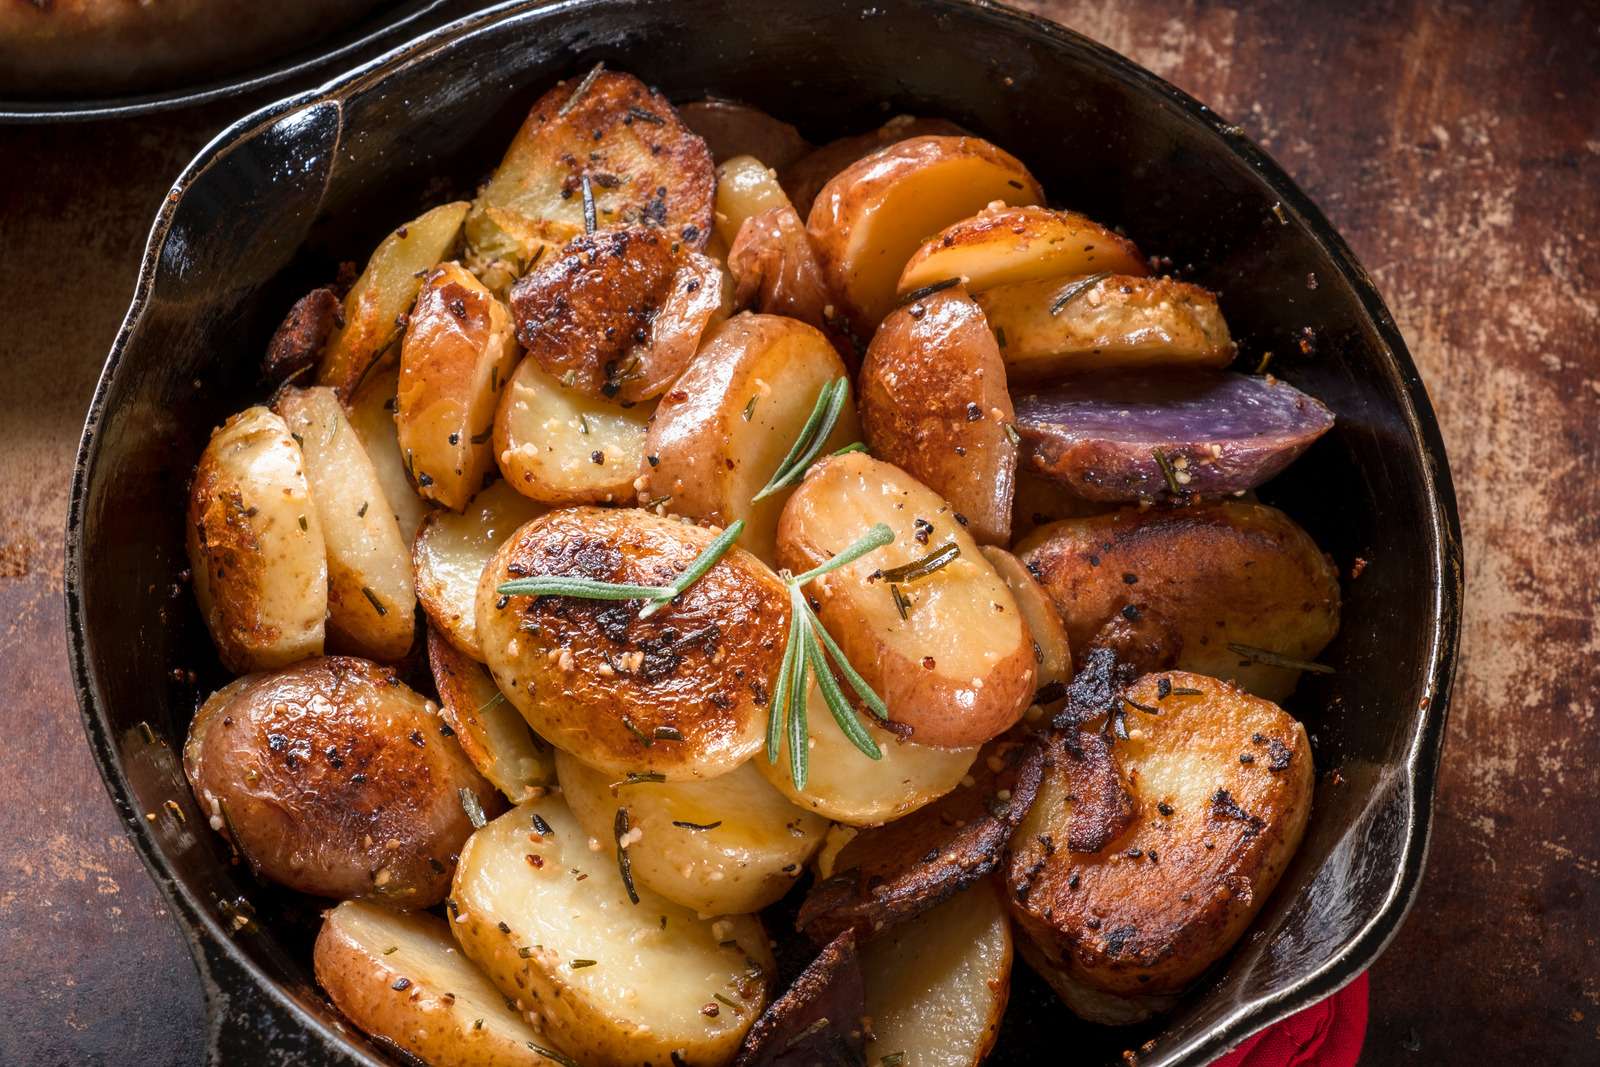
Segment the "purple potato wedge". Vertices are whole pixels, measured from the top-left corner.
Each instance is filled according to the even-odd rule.
[[[1092,500],[1118,501],[1239,492],[1255,488],[1281,472],[1334,423],[1333,413],[1321,402],[1278,379],[1220,371],[1164,368],[1071,378],[1015,397],[1016,427],[1023,442],[1023,467],[1065,484],[1078,496]]]

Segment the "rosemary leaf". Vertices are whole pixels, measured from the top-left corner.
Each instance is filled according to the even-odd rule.
[[[836,424],[849,395],[848,378],[841,377],[822,386],[812,412],[793,445],[766,485],[752,498],[752,502],[759,501],[789,486],[799,479],[814,460]]]
[[[583,78],[573,92],[557,111],[557,118],[565,117],[587,93],[604,69],[603,61],[597,63]]]
[[[831,453],[832,456],[840,456],[857,452],[867,453],[868,449],[867,445],[861,441],[857,441],[846,445]]]
[[[1333,668],[1323,664],[1297,659],[1257,647],[1230,642],[1226,646],[1228,650],[1250,661],[1266,665],[1321,674],[1331,674],[1336,673]]]
[[[581,177],[581,187],[583,214],[586,233],[592,233],[598,228],[595,201],[590,177],[586,174]]]
[[[1076,299],[1110,276],[1111,272],[1102,271],[1074,280],[1061,290],[1050,308],[1051,316],[1057,315]]]
[[[853,562],[875,549],[892,543],[894,539],[893,531],[885,523],[877,523],[872,527],[859,539],[844,550],[823,563],[792,579],[792,583],[796,586],[804,585],[814,579]]]
[[[860,722],[832,673],[817,634],[822,629],[819,625],[809,633],[807,653],[826,703],[835,721],[843,733],[862,753],[875,760],[883,758],[881,750]]]
[[[467,787],[461,787],[458,792],[460,802],[472,825],[476,829],[481,828],[486,824],[487,820],[481,804],[473,790]]]
[[[587,599],[612,600],[655,599],[670,587],[632,585],[608,582],[587,578],[549,575],[515,579],[501,584],[496,591],[502,595],[571,596]]]
[[[909,583],[928,576],[954,561],[960,554],[959,545],[952,540],[921,559],[901,566],[880,572],[878,576],[884,580],[893,583]]]
[[[792,681],[799,641],[799,614],[792,612],[790,624],[778,677],[770,699],[767,741],[767,756],[769,765],[777,764],[785,718],[789,688]]]
[[[703,824],[685,820],[672,820],[672,826],[695,831],[708,831],[716,829],[722,825],[722,820],[717,820],[713,822]]]
[[[637,905],[640,901],[631,872],[631,862],[623,841],[630,829],[630,817],[627,807],[618,807],[614,817],[613,830],[617,846],[616,850],[618,869],[631,903]]]
[[[865,680],[855,669],[824,627],[819,624],[815,629],[816,634],[832,659],[858,696],[873,714],[880,719],[888,720],[888,710],[886,705]]]
[[[809,768],[809,736],[807,718],[807,704],[809,689],[808,671],[810,660],[805,647],[812,639],[812,629],[809,624],[810,609],[803,604],[803,597],[796,586],[792,596],[796,602],[795,617],[800,619],[797,636],[797,651],[787,710],[790,765],[791,777],[797,791],[803,791],[808,780]]]
[[[658,598],[656,602],[646,605],[639,614],[640,619],[647,618],[653,614],[664,604],[683,592],[702,577],[727,553],[744,529],[744,520],[740,519],[733,522],[711,543],[679,578],[668,587],[670,595]]]
[[[961,277],[950,277],[913,290],[900,297],[897,301],[896,306],[903,307],[937,293],[961,284]]]
[[[526,1041],[525,1046],[540,1056],[564,1067],[581,1067],[575,1060],[556,1050],[538,1044],[532,1041]]]
[[[1152,454],[1167,484],[1169,492],[1176,496],[1183,495],[1183,490],[1177,479],[1175,470],[1170,460],[1162,450],[1158,448],[1152,450]]]

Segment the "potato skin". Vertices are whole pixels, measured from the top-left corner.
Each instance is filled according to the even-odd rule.
[[[881,149],[910,138],[930,135],[961,136],[967,133],[963,128],[944,119],[901,114],[890,119],[876,130],[837,139],[817,148],[786,165],[774,160],[763,160],[779,170],[781,183],[789,199],[802,218],[808,214],[820,190],[835,176],[855,162]]]
[[[751,307],[763,313],[791,317],[823,331],[843,355],[853,359],[857,348],[845,333],[843,322],[829,316],[835,300],[823,277],[821,268],[800,217],[786,204],[760,212],[746,220],[738,231],[728,255],[728,267],[735,283],[734,300],[737,307]]]
[[[1340,594],[1337,572],[1305,531],[1280,510],[1252,503],[1227,501],[1168,510],[1128,508],[1102,515],[1066,520],[1039,528],[1017,546],[1018,554],[1045,586],[1066,620],[1069,641],[1080,664],[1098,632],[1117,615],[1154,619],[1174,629],[1181,643],[1176,666],[1233,681],[1259,696],[1279,700],[1293,689],[1299,672],[1251,661],[1226,647],[1233,643],[1312,661],[1336,634],[1339,622]]]
[[[871,340],[861,372],[861,421],[872,454],[898,466],[942,496],[969,521],[968,531],[982,544],[1008,545],[1019,448],[1006,430],[1015,420],[1000,352],[977,304],[959,287],[929,295],[889,314]]]
[[[499,810],[498,794],[472,767],[454,740],[445,734],[433,704],[403,685],[392,671],[353,657],[325,657],[271,674],[254,675],[208,701],[194,718],[184,752],[184,768],[200,807],[233,842],[261,876],[301,892],[336,898],[369,898],[397,907],[427,907],[444,898],[456,854],[472,829],[460,799],[460,789],[470,789],[487,811]]]
[[[214,433],[200,458],[190,490],[185,536],[197,600],[223,664],[232,672],[271,669],[323,652],[328,581],[325,543],[305,478],[302,455],[282,418],[263,407],[252,407],[232,417]]]
[[[1072,679],[1072,652],[1060,612],[1043,587],[1020,560],[1007,550],[994,546],[983,546],[982,553],[1011,590],[1025,621],[1032,640],[1037,670],[1035,702],[1043,704],[1047,712],[1060,701],[1062,688]]]
[[[1038,206],[1034,203],[990,206],[951,225],[924,241],[906,264],[898,280],[897,292],[907,293],[952,277],[960,277],[974,294],[982,294],[994,287],[1049,278],[1064,284],[1068,278],[1111,270],[1123,275],[1142,276],[1148,272],[1145,262],[1134,243],[1080,214]]]
[[[631,584],[664,585],[676,578],[714,540],[714,532],[638,510],[577,508],[548,513],[523,526],[492,558],[480,583],[477,607],[478,639],[497,684],[539,734],[591,766],[622,776],[629,772],[658,772],[674,780],[716,777],[749,758],[763,745],[770,688],[778,670],[789,620],[788,593],[775,574],[753,556],[736,546],[677,600],[646,619],[639,619],[640,603],[563,597],[501,596],[496,587],[519,576],[564,575]],[[678,730],[682,741],[653,739],[658,727]]]
[[[684,124],[704,140],[715,162],[719,164],[742,155],[752,156],[773,168],[784,168],[813,148],[794,126],[751,106],[719,98],[709,97],[679,106],[678,113]]]

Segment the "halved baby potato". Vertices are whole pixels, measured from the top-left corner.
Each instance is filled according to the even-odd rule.
[[[661,502],[670,512],[725,526],[740,518],[747,524],[740,543],[762,560],[773,560],[778,519],[792,490],[784,489],[758,502],[752,499],[768,482],[800,434],[824,386],[848,374],[835,349],[819,331],[793,319],[769,315],[739,314],[716,329],[657,409],[644,448],[649,461],[640,502]],[[853,404],[847,400],[834,429],[822,447],[822,456],[861,438]]]
[[[456,247],[469,206],[464,200],[437,206],[391,233],[377,248],[344,300],[342,320],[328,339],[318,368],[316,384],[334,388],[342,399],[348,400],[383,354],[400,335],[417,296],[425,273],[449,256]]]
[[[457,263],[443,263],[427,275],[410,317],[401,351],[396,414],[398,442],[421,497],[460,512],[494,469],[492,431],[499,395],[519,356],[508,311],[492,293]]]
[[[540,367],[535,359],[523,358],[502,394],[495,419],[494,454],[505,480],[520,493],[539,502],[554,505],[631,501],[644,463],[646,433],[652,409],[649,405],[627,407],[565,387]]]
[[[897,284],[908,261],[929,234],[973,214],[996,200],[1013,205],[1038,203],[1044,198],[1040,186],[1019,160],[986,141],[971,137],[924,136],[902,141],[856,162],[827,182],[811,209],[806,224],[829,284],[859,336],[868,336],[894,305]]]
[[[428,515],[414,541],[411,556],[417,595],[433,627],[458,649],[477,661],[485,659],[477,637],[476,606],[479,582],[489,559],[514,531],[546,510],[499,480],[476,495],[462,514],[435,510]]]
[[[1032,641],[1037,672],[1035,700],[1049,711],[1063,698],[1064,687],[1072,678],[1072,654],[1062,615],[1041,584],[1018,558],[1007,550],[994,546],[983,546],[981,551],[1010,589],[1022,614]]]
[[[299,443],[312,500],[326,544],[328,584],[328,637],[331,645],[378,660],[391,661],[404,657],[414,641],[416,604],[410,556],[375,469],[355,435],[333,390],[324,386],[280,391],[275,405]]]
[[[1033,206],[1037,199],[1018,206],[992,206],[957,221],[926,239],[904,265],[896,288],[904,295],[951,278],[963,279],[970,292],[981,293],[998,286],[1052,278],[1066,279],[1106,271],[1123,275],[1142,276],[1149,273],[1144,259],[1134,243],[1078,213]]]
[[[621,872],[616,840],[633,832],[619,821],[598,849],[559,796],[547,796],[519,806],[475,833],[462,852],[452,891],[452,930],[466,953],[520,1011],[540,1021],[541,1028],[574,1060],[595,1067],[632,1067],[641,1063],[668,1064],[674,1055],[685,1063],[725,1063],[765,1005],[775,965],[761,921],[750,915],[707,920],[636,882],[631,888]]]
[[[726,258],[734,284],[733,300],[736,306],[754,308],[762,313],[781,315],[799,320],[828,333],[831,341],[855,365],[856,344],[843,333],[843,321],[837,318],[834,301],[803,223],[791,207],[784,205],[751,216],[741,228]]]
[[[477,606],[478,639],[499,687],[543,738],[620,780],[627,774],[658,774],[674,780],[712,778],[731,771],[763,745],[770,689],[778,671],[789,621],[789,595],[783,583],[758,559],[736,546],[674,600],[642,619],[643,602],[500,594],[499,586],[516,578],[554,575],[636,585],[668,586],[713,542],[716,532],[635,509],[578,508],[551,512],[523,526],[493,557],[481,578]]]
[[[214,695],[195,715],[183,753],[184,768],[200,809],[261,876],[301,892],[336,898],[367,897],[398,907],[427,907],[443,899],[457,852],[473,828],[463,804],[464,793],[492,813],[500,808],[498,796],[466,758],[430,702],[404,685],[392,671],[349,656],[313,659],[273,673],[248,676]]]
[[[854,667],[886,703],[890,719],[916,743],[962,749],[991,739],[1015,723],[1034,695],[1037,675],[1031,637],[1014,597],[945,501],[897,467],[857,452],[829,458],[812,468],[786,505],[778,530],[779,565],[797,574],[819,565],[861,538],[876,522],[888,525],[895,541],[811,582],[806,589],[818,605],[818,617]],[[896,582],[883,576],[894,569],[947,557],[949,561],[924,576]]]
[[[1037,529],[1016,547],[1019,556],[1047,589],[1065,620],[1070,645],[1080,661],[1102,628],[1119,619],[1161,623],[1172,630],[1179,643],[1175,665],[1230,681],[1268,699],[1280,699],[1294,689],[1300,670],[1273,662],[1285,656],[1292,661],[1312,661],[1338,632],[1340,595],[1337,572],[1309,535],[1282,511],[1254,503],[1227,501],[1168,510],[1128,508],[1102,515],[1066,520]]]
[[[975,295],[997,337],[1005,340],[1002,355],[1009,373],[1019,380],[1036,380],[1073,372],[1159,365],[1221,367],[1231,363],[1237,351],[1213,292],[1168,278],[1147,278],[1116,274],[1097,279],[1059,276],[995,286]]]
[[[732,247],[745,221],[768,210],[789,206],[789,200],[778,183],[776,174],[763,159],[750,155],[741,155],[726,161],[717,167],[717,188],[714,214],[716,234],[727,247]]]
[[[730,100],[710,97],[678,106],[677,110],[683,123],[704,139],[714,161],[720,164],[739,156],[753,156],[775,167],[784,167],[810,151],[812,147],[791,124],[778,119],[759,109]]]
[[[990,881],[984,879],[925,914],[866,943],[861,955],[866,1010],[873,1031],[866,1050],[867,1064],[897,1063],[910,1067],[977,1067],[994,1045],[1009,996],[1013,947],[1011,931],[1001,899]]]
[[[1128,738],[1112,742],[1110,772],[1074,752],[1065,735],[1055,736],[1056,751],[1034,807],[1012,838],[1006,878],[1012,914],[1023,929],[1022,952],[1075,1012],[1095,1022],[1132,1023],[1164,1008],[1238,939],[1271,892],[1300,842],[1311,805],[1314,768],[1304,728],[1276,706],[1205,675],[1175,671],[1145,675],[1126,693]],[[1098,798],[1107,786],[1124,797],[1106,833],[1074,847],[1074,820],[1086,798]]]
[[[310,497],[301,451],[282,417],[259,405],[235,415],[214,432],[200,458],[190,490],[186,528],[186,544],[197,602],[224,666],[235,672],[271,669],[322,653],[328,598],[328,568],[324,536]]]
[[[539,795],[541,791],[556,784],[553,748],[534,734],[516,709],[504,697],[485,668],[440,636],[439,631],[429,628],[428,653],[432,676],[441,701],[440,717],[451,727],[462,749],[477,770],[514,803]]]
[[[350,423],[372,463],[387,502],[396,519],[403,543],[412,544],[424,518],[431,509],[419,496],[409,474],[399,445],[396,417],[399,368],[397,357],[382,359],[357,390],[348,405],[346,413]]]
[[[634,879],[671,900],[704,915],[753,913],[777,901],[800,879],[806,862],[821,843],[828,821],[794,806],[764,780],[750,762],[709,781],[617,783],[612,775],[590,768],[566,753],[557,753],[556,764],[563,794],[574,815],[591,838],[609,840],[620,810],[642,837],[626,849]]]
[[[890,313],[871,340],[861,372],[861,422],[872,454],[901,468],[945,499],[968,522],[967,528],[977,542],[1008,545],[1018,452],[1013,409],[1000,352],[977,304],[960,288],[950,288],[915,301]]]
[[[773,159],[767,162],[779,169],[781,185],[802,218],[808,214],[819,192],[832,178],[857,161],[888,146],[910,138],[933,135],[960,136],[966,133],[959,125],[944,119],[899,114],[891,118],[876,130],[837,139],[813,150],[787,165]]]
[[[463,954],[452,938],[447,923],[427,913],[404,913],[358,901],[346,901],[326,913],[312,956],[317,980],[341,1012],[367,1034],[433,1067],[555,1067],[563,1061],[540,1054],[536,1048],[550,1049],[554,1043],[507,1006],[504,996]]]

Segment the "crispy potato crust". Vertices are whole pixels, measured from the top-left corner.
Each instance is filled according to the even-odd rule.
[[[814,1065],[863,1063],[865,1036],[864,989],[854,931],[844,931],[828,942],[783,995],[773,1002],[750,1029],[732,1067],[810,1067]]]
[[[342,304],[336,290],[329,285],[312,290],[294,304],[269,341],[262,365],[262,380],[271,383],[281,382],[317,363],[327,340],[343,316]]]

